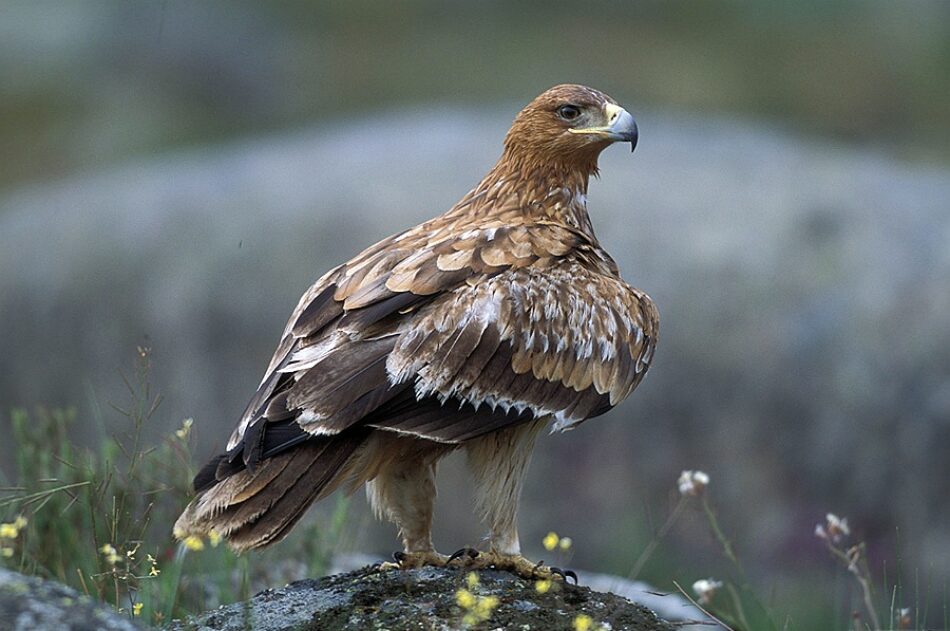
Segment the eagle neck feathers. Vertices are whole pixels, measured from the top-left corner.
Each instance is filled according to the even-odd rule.
[[[587,193],[590,176],[597,174],[596,159],[592,165],[585,166],[541,160],[523,156],[508,149],[477,187],[469,193],[444,216],[470,222],[475,218],[491,221],[527,223],[556,223],[581,233],[592,245],[599,246],[587,209]]]

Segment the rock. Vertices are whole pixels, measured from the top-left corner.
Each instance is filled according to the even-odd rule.
[[[218,631],[241,631],[250,628],[260,631],[276,631],[285,629],[323,631],[406,630],[449,630],[465,628],[464,611],[456,601],[457,591],[468,588],[464,571],[429,567],[410,571],[382,571],[366,568],[343,574],[295,582],[283,588],[263,591],[247,602],[226,606],[171,625],[173,630]],[[501,571],[483,571],[478,574],[479,584],[469,590],[478,600],[493,597],[499,599],[489,618],[474,627],[481,629],[558,631],[574,629],[574,620],[579,615],[586,615],[606,629],[637,631],[673,631],[674,626],[656,616],[651,610],[614,594],[594,592],[587,587],[555,583],[547,593],[538,593],[534,583]]]
[[[7,631],[41,631],[48,630],[65,631],[135,631],[141,628],[102,604],[59,583],[0,569],[0,629]]]
[[[714,631],[720,627],[701,610],[677,592],[668,592],[642,581],[632,580],[616,575],[586,571],[575,568],[578,576],[579,584],[595,592],[607,593],[627,599],[649,609],[666,620],[673,623],[681,631]],[[349,572],[384,561],[380,557],[369,554],[352,552],[335,555],[328,573],[335,574]]]

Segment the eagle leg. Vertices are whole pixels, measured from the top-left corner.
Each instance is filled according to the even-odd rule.
[[[369,501],[378,516],[386,518],[397,526],[403,545],[403,559],[397,559],[401,567],[417,567],[427,564],[444,565],[447,557],[436,553],[431,537],[434,502],[436,494],[435,479],[435,461],[434,454],[419,453],[407,454],[405,450],[394,451],[389,454],[404,456],[382,459],[377,476],[366,485]]]
[[[549,423],[547,417],[504,430],[492,433],[471,441],[466,445],[469,465],[474,475],[476,508],[489,527],[489,553],[508,558],[520,557],[520,544],[517,529],[517,510],[524,479],[538,433]]]

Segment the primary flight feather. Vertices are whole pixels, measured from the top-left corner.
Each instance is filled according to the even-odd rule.
[[[536,436],[546,425],[562,431],[618,405],[639,384],[650,365],[658,333],[658,313],[648,295],[624,283],[612,258],[600,247],[587,212],[586,191],[601,151],[615,141],[637,143],[637,129],[632,117],[604,93],[578,85],[559,85],[541,94],[519,113],[505,139],[503,155],[483,180],[446,213],[378,243],[321,277],[299,300],[261,383],[227,445],[194,479],[197,495],[174,525],[179,538],[217,531],[238,551],[267,545],[282,539],[312,503],[343,486],[353,489],[365,484],[375,512],[397,524],[404,548],[402,566],[446,562],[430,542],[437,461],[457,448],[467,449],[479,513],[489,526],[489,549],[478,561],[530,574],[539,570],[521,556],[516,524],[518,496]]]

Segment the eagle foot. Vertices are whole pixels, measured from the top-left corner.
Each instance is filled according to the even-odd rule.
[[[460,559],[473,559],[477,557],[481,554],[478,550],[470,547],[463,547],[448,557],[446,564],[450,564],[454,561]]]
[[[509,555],[496,552],[481,552],[468,548],[463,548],[449,557],[449,561],[460,561],[459,566],[469,570],[492,569],[507,571],[525,579],[534,580],[560,580],[566,583],[571,579],[577,584],[577,574],[571,570],[563,570],[557,567],[545,566],[542,560],[536,563],[520,555]]]
[[[383,562],[377,568],[381,570],[398,569],[402,570],[415,569],[427,566],[445,567],[449,558],[434,551],[420,551],[406,552],[398,551],[393,553],[394,562]]]

